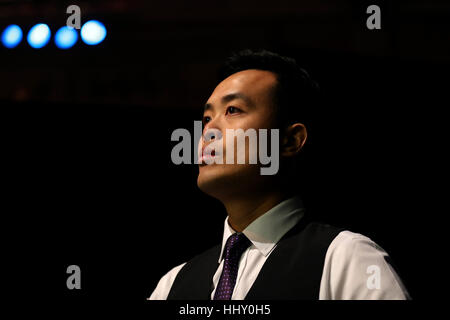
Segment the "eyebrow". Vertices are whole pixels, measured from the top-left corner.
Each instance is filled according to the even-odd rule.
[[[224,96],[221,99],[222,104],[224,104],[231,101],[236,99],[240,99],[244,101],[248,104],[251,105],[253,104],[250,98],[244,94],[239,92],[235,92],[237,93],[231,93]],[[212,104],[208,103],[205,103],[203,111],[205,111],[210,109],[213,107]]]

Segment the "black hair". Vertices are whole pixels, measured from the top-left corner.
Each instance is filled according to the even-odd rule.
[[[233,74],[243,70],[254,69],[269,71],[274,73],[277,78],[276,95],[275,93],[278,118],[282,127],[286,126],[294,122],[309,123],[312,109],[317,104],[318,92],[319,88],[317,83],[311,79],[308,73],[302,68],[297,63],[293,58],[287,57],[265,50],[254,51],[248,49],[232,54],[225,62],[219,72],[219,78],[222,80]]]

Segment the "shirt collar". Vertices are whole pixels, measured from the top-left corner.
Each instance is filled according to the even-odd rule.
[[[265,256],[267,256],[284,234],[297,224],[304,214],[304,208],[300,197],[295,196],[281,202],[255,220],[242,231],[244,234],[261,253]],[[228,238],[235,232],[229,224],[227,215],[224,224],[224,230],[221,250],[218,262],[220,263],[222,259],[222,254]]]

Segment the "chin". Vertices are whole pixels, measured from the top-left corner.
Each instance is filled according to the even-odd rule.
[[[237,193],[248,192],[251,188],[252,181],[257,181],[259,177],[259,170],[256,166],[242,165],[224,165],[212,164],[199,167],[199,174],[197,180],[197,187],[205,193],[220,200],[222,198]]]

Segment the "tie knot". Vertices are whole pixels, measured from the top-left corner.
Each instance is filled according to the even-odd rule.
[[[240,257],[240,256],[247,248],[250,244],[250,240],[242,233],[233,233],[227,240],[227,242],[225,248],[225,259],[232,257],[230,256],[235,256]]]

